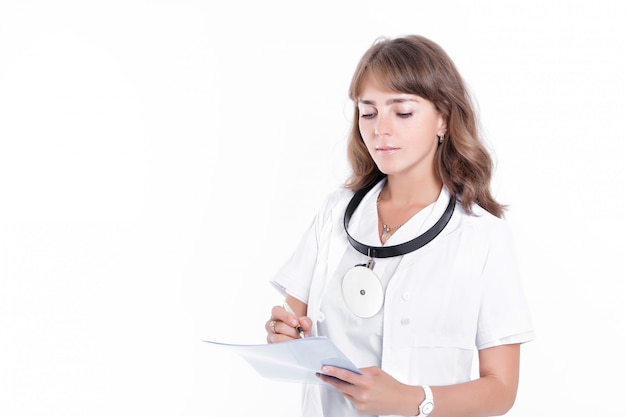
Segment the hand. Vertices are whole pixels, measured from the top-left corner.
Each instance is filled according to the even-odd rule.
[[[340,368],[325,366],[322,369],[323,374],[318,374],[319,378],[339,390],[347,399],[353,403],[359,414],[390,415],[416,415],[419,410],[419,394],[414,387],[401,383],[390,375],[377,367],[360,368],[362,375]]]
[[[306,316],[299,317],[286,311],[283,306],[273,306],[271,314],[271,318],[266,322],[265,327],[267,334],[266,342],[271,343],[282,342],[301,338],[296,328],[299,324],[302,328],[304,330],[305,336],[310,336],[312,325],[311,319]]]

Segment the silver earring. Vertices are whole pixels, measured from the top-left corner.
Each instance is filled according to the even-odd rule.
[[[439,136],[438,134],[439,142],[440,144],[444,142],[444,140],[445,134],[440,134]]]

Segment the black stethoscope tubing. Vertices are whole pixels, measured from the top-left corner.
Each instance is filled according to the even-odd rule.
[[[348,231],[349,222],[356,209],[364,197],[378,182],[373,183],[355,192],[346,209],[344,216],[344,229],[350,243],[356,250],[365,255],[372,258],[386,258],[404,255],[417,250],[429,243],[445,228],[451,218],[455,208],[456,199],[451,196],[447,207],[442,216],[431,228],[419,236],[411,240],[401,244],[389,246],[370,246],[359,242],[350,235]]]

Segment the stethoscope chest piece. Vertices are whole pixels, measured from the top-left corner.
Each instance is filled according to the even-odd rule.
[[[349,270],[344,277],[342,283],[342,291],[344,300],[348,308],[357,316],[363,318],[370,318],[377,314],[382,307],[384,298],[383,289],[380,280],[372,270],[364,265],[357,265]]]

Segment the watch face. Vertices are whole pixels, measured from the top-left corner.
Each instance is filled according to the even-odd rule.
[[[432,412],[434,408],[434,404],[432,402],[428,402],[423,404],[422,404],[420,412],[421,414],[426,416]]]

